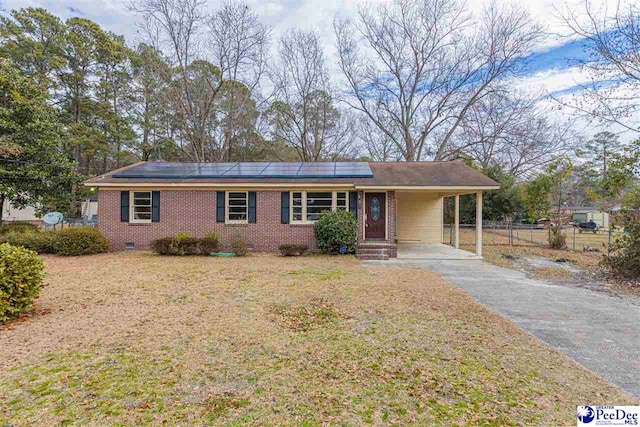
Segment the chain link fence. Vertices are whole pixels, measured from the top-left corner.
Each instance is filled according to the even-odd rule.
[[[531,246],[548,247],[551,230],[547,225],[521,224],[488,221],[483,223],[483,246]],[[615,238],[623,232],[612,229],[582,230],[578,226],[568,225],[561,227],[561,232],[565,237],[567,250],[608,253]],[[476,229],[475,224],[460,224],[460,246],[474,246],[476,242]],[[454,224],[444,224],[443,243],[454,245],[455,231]]]

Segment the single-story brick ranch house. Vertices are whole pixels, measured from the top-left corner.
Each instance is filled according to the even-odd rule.
[[[500,188],[499,184],[460,161],[438,162],[354,162],[290,163],[268,162],[242,163],[196,163],[140,162],[88,180],[84,184],[98,189],[98,227],[111,243],[112,249],[148,249],[152,240],[186,232],[198,237],[210,232],[219,233],[222,244],[238,237],[245,239],[250,249],[260,252],[276,252],[282,243],[308,244],[311,249],[315,247],[313,224],[323,210],[347,209],[357,216],[358,257],[384,259],[396,256],[403,243],[441,244],[443,233],[443,198],[454,196],[458,208],[460,195],[473,193],[480,202],[484,191]],[[481,255],[481,225],[478,229],[477,254]],[[456,247],[459,241],[458,212],[456,208]],[[477,217],[482,218],[482,202],[477,204]]]

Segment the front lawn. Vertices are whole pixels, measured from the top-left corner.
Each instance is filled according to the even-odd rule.
[[[171,258],[142,253],[117,253],[78,258],[45,257],[49,282],[35,308],[33,316],[0,329],[0,425],[105,424],[179,424],[282,425],[443,424],[496,425],[515,424],[574,425],[577,404],[638,404],[637,400],[581,367],[484,307],[437,276],[424,270],[362,267],[353,257],[315,257],[293,258],[259,255],[244,258]]]

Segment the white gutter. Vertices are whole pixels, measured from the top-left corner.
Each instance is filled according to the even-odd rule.
[[[501,188],[498,184],[498,186],[378,186],[356,185],[355,188],[369,191],[372,190],[421,190],[444,191],[464,191],[493,190]]]
[[[212,188],[307,188],[311,187],[318,188],[344,188],[353,189],[355,185],[347,183],[259,183],[177,183],[173,182],[161,183],[156,182],[152,183],[95,183],[85,182],[83,186],[93,187],[128,188],[148,187],[177,188],[191,187]]]
[[[346,183],[245,183],[237,183],[232,182],[224,183],[179,183],[171,182],[161,183],[157,182],[149,183],[112,183],[86,182],[82,185],[89,187],[128,188],[137,188],[141,187],[150,188],[156,188],[160,187],[165,188],[232,188],[340,188],[373,191],[378,190],[385,191],[389,190],[412,191],[469,191],[471,192],[500,189],[500,186],[375,186],[357,185]]]

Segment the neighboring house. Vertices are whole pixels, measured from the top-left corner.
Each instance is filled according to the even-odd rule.
[[[11,206],[6,200],[2,208],[2,221],[12,222],[16,221],[29,222],[39,225],[43,223],[42,218],[36,215],[36,208],[32,206],[27,206],[23,208],[16,208]],[[81,203],[82,216],[90,220],[97,214],[98,210],[97,196],[93,196]]]
[[[41,224],[41,219],[36,216],[36,209],[32,206],[27,206],[23,208],[16,208],[10,205],[10,204],[6,199],[3,205],[1,213],[2,215],[2,221],[12,222],[16,221],[29,222],[36,224]]]
[[[592,221],[597,224],[599,228],[609,229],[609,214],[605,212],[601,212],[597,210],[576,210],[572,215],[572,222],[579,223]]]
[[[609,228],[609,213],[600,211],[600,208],[592,206],[563,206],[560,210],[560,214],[566,217],[565,219],[574,223],[593,221],[597,223],[600,228]]]
[[[98,227],[110,241],[113,249],[148,249],[152,240],[186,232],[198,237],[210,232],[218,232],[223,245],[240,236],[253,251],[276,252],[282,243],[306,244],[315,249],[313,224],[323,210],[347,209],[357,216],[358,249],[356,254],[361,258],[385,258],[397,256],[399,242],[413,242],[427,244],[442,244],[442,197],[455,196],[459,207],[459,195],[473,193],[481,200],[483,191],[499,188],[499,184],[460,161],[447,162],[369,163],[364,162],[310,163],[187,163],[141,162],[86,181],[84,185],[98,188]],[[481,202],[476,213],[481,218]],[[477,250],[481,252],[481,232]]]
[[[590,212],[599,211],[599,208],[591,206],[578,206],[569,205],[561,207],[559,211],[561,215],[570,216],[577,212]]]

